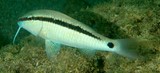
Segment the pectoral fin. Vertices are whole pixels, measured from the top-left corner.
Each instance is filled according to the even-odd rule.
[[[59,53],[61,45],[60,47],[60,44],[56,43],[53,42],[49,40],[45,40],[45,47],[46,49],[45,50],[47,54],[47,55],[49,58],[53,58]]]

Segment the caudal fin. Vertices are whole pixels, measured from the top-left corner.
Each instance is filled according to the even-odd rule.
[[[116,53],[123,56],[128,57],[133,59],[138,58],[138,56],[136,52],[137,51],[137,47],[138,45],[136,40],[130,39],[120,39],[116,40],[116,44],[115,42],[116,46],[115,44],[116,47],[114,51]]]

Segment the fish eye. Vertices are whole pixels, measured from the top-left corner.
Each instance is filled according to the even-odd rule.
[[[114,46],[115,45],[111,42],[108,42],[107,45],[109,48],[113,48]]]

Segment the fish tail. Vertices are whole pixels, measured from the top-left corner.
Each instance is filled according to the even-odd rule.
[[[114,52],[120,55],[134,59],[138,57],[136,51],[137,53],[137,48],[138,44],[136,40],[134,39],[118,39],[117,41],[116,39],[115,45]]]

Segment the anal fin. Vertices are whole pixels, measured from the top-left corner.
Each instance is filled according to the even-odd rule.
[[[45,40],[45,50],[47,54],[47,55],[49,58],[53,58],[56,57],[60,50],[61,46],[60,44],[56,43],[53,42],[49,40]]]
[[[95,56],[96,52],[96,50],[84,49],[80,49],[80,52],[88,57],[92,57]]]

